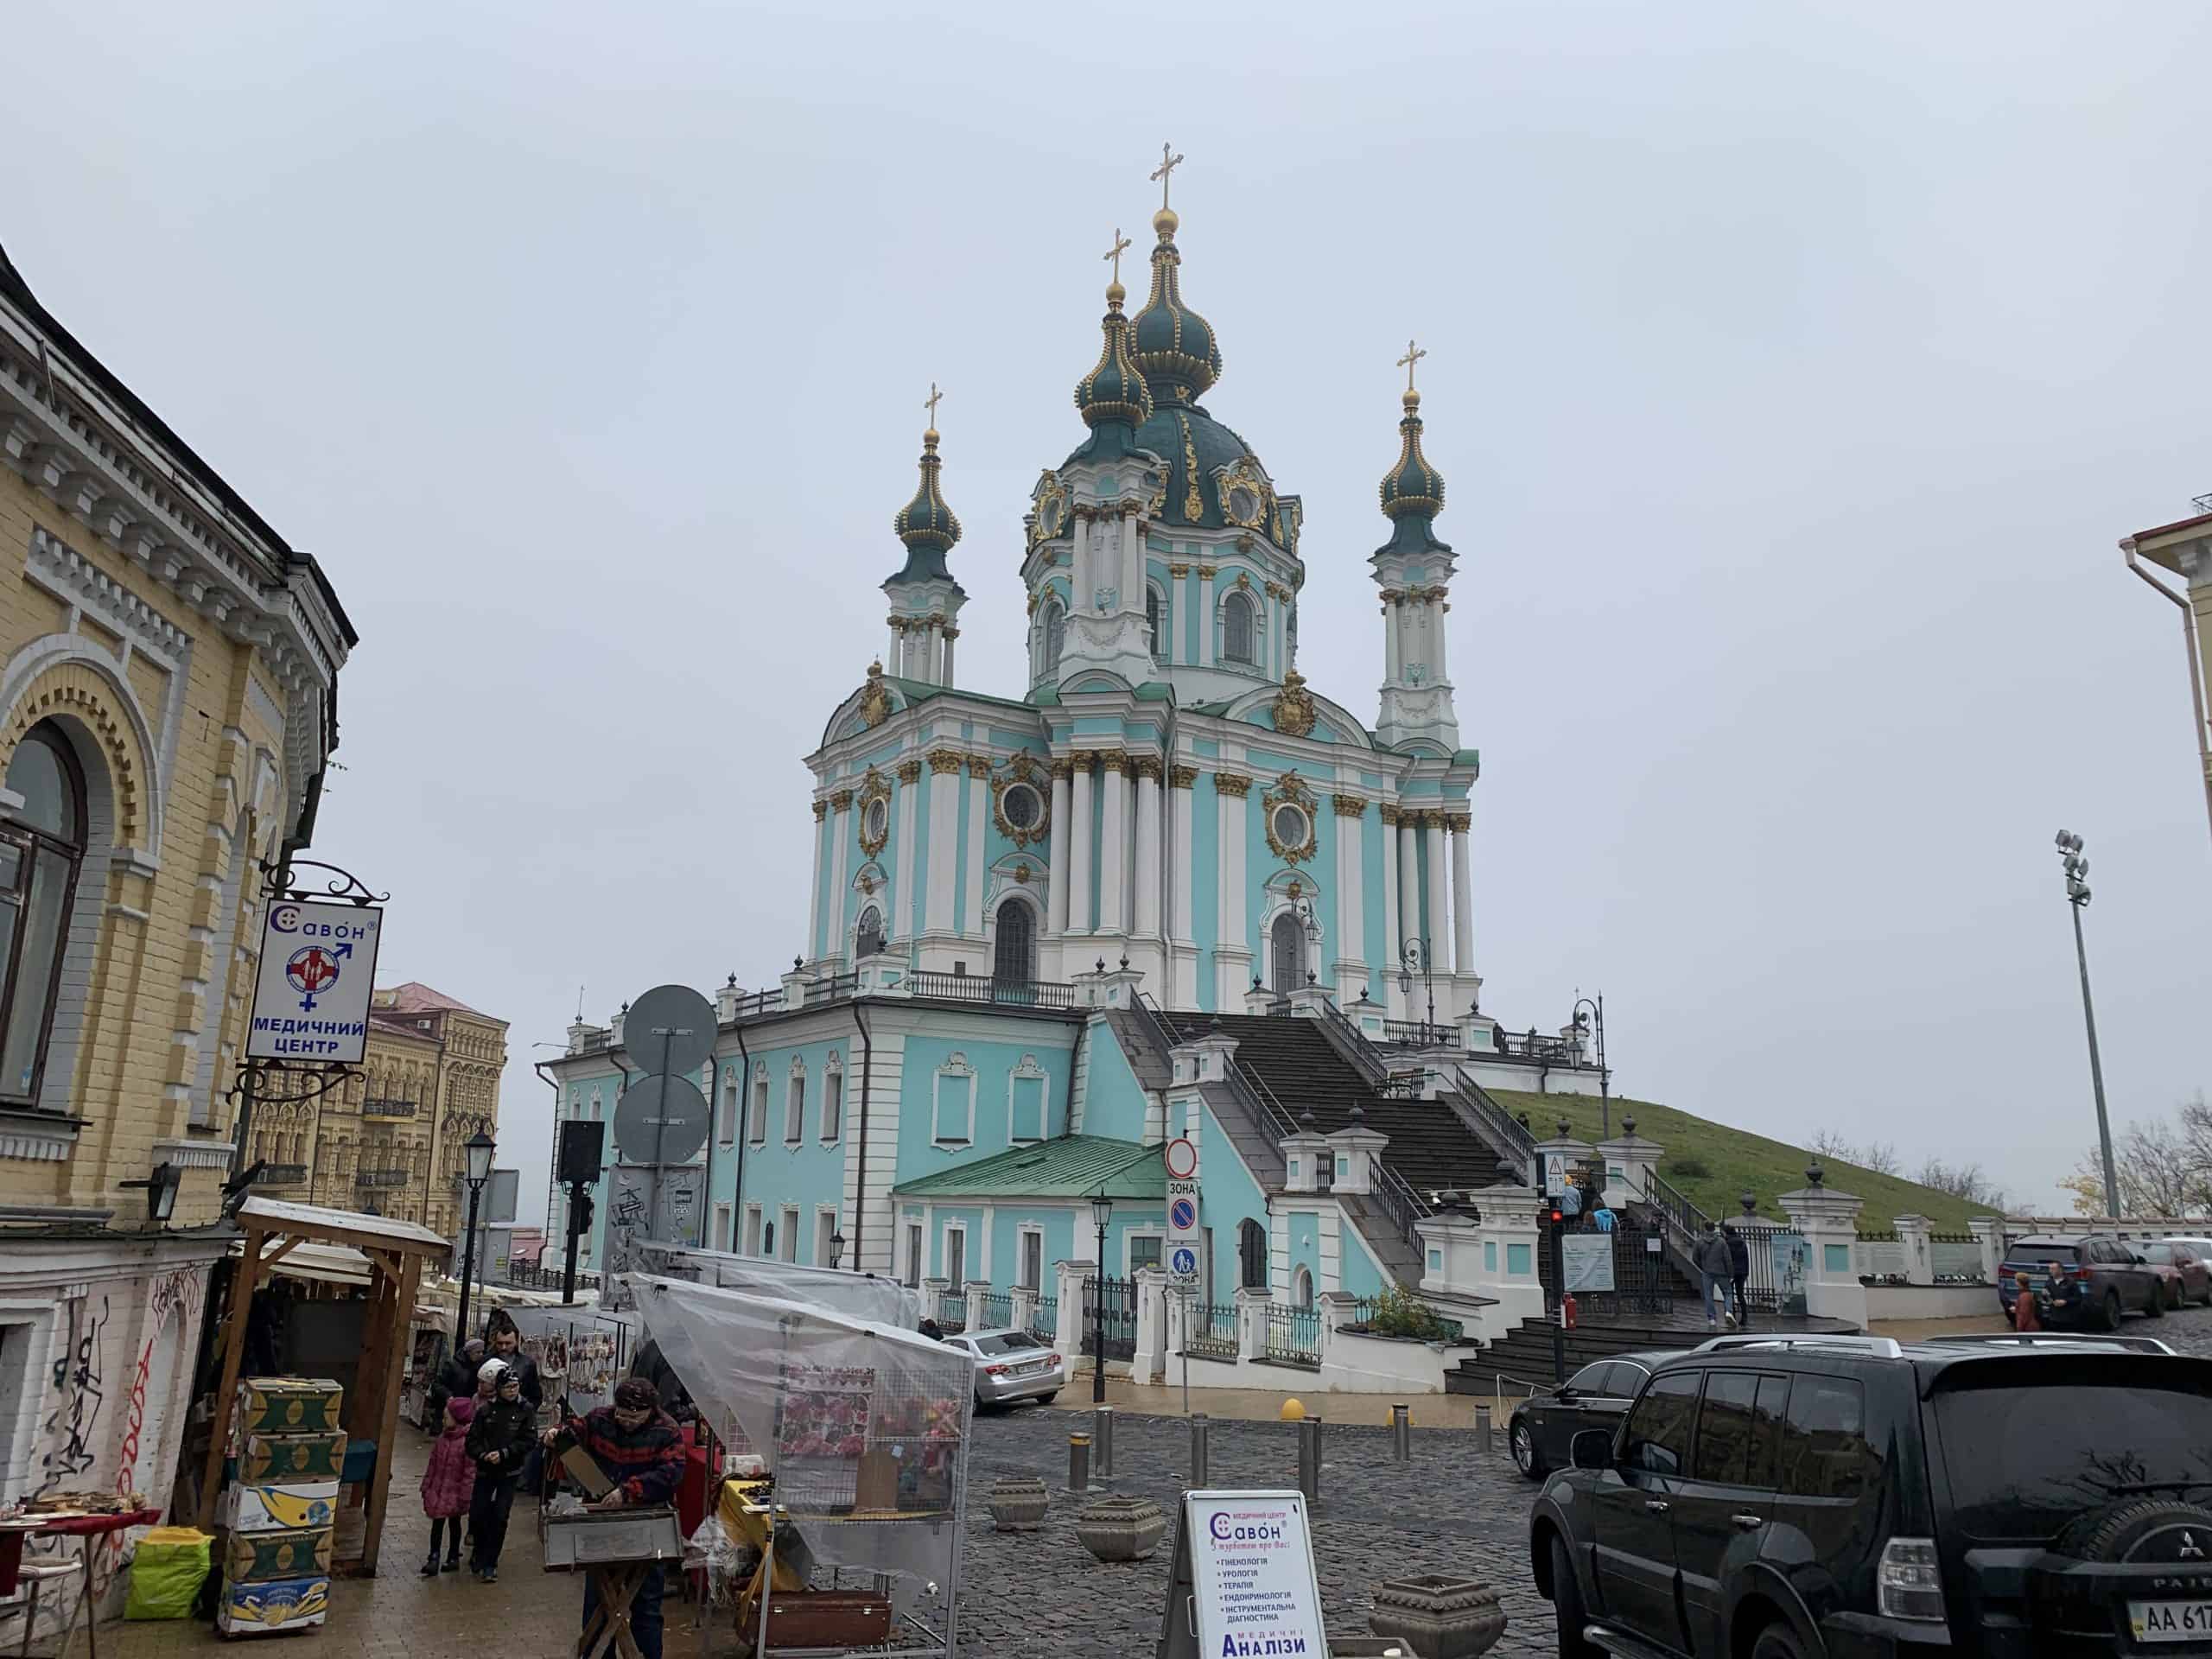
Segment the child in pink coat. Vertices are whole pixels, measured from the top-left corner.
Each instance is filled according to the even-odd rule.
[[[423,1512],[432,1520],[429,1554],[421,1570],[423,1576],[436,1576],[441,1570],[439,1543],[448,1522],[451,1535],[442,1570],[457,1571],[465,1516],[468,1514],[476,1470],[464,1446],[476,1404],[472,1398],[454,1396],[445,1402],[443,1428],[431,1452],[420,1488]]]

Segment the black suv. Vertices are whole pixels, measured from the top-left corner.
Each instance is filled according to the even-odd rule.
[[[1562,1659],[1611,1654],[1733,1659],[1914,1655],[1947,1648],[1998,1659],[2090,1655],[2212,1655],[2212,1361],[2149,1354],[2088,1337],[2016,1345],[1907,1345],[1873,1338],[1732,1338],[1709,1344],[1659,1366],[1616,1433],[1588,1429],[1573,1439],[1572,1467],[1548,1479],[1530,1516],[1530,1552],[1538,1587],[1555,1605]]]

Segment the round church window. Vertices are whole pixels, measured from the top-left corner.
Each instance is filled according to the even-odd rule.
[[[1231,489],[1228,505],[1229,517],[1237,524],[1251,524],[1257,517],[1259,505],[1257,495],[1249,488],[1241,486]]]
[[[1001,795],[1001,810],[1007,823],[1017,830],[1025,832],[1033,829],[1042,821],[1044,810],[1041,798],[1037,790],[1027,784],[1014,784],[1007,787]]]
[[[1285,804],[1276,806],[1272,820],[1275,837],[1283,848],[1294,849],[1305,848],[1311,836],[1311,823],[1303,809],[1294,804]]]
[[[880,841],[887,835],[887,803],[880,798],[870,802],[866,810],[864,819],[864,830],[869,840]]]

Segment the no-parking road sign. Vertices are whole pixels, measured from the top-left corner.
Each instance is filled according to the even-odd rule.
[[[1185,1290],[1195,1287],[1200,1280],[1200,1252],[1204,1245],[1201,1229],[1199,1185],[1195,1179],[1170,1177],[1166,1182],[1167,1231],[1166,1262],[1171,1285]]]

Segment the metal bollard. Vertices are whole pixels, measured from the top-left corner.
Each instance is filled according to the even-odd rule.
[[[1093,1411],[1094,1426],[1093,1432],[1095,1473],[1103,1480],[1113,1477],[1113,1438],[1114,1415],[1112,1407],[1098,1406]]]
[[[1206,1414],[1196,1414],[1190,1418],[1191,1445],[1191,1466],[1189,1482],[1192,1488],[1202,1488],[1207,1484],[1209,1455],[1209,1422]]]
[[[1298,1423],[1299,1447],[1299,1487],[1309,1504],[1318,1501],[1320,1477],[1322,1419],[1315,1417],[1303,1420]]]
[[[1402,1463],[1409,1463],[1411,1457],[1410,1423],[1409,1407],[1402,1402],[1392,1406],[1393,1460]]]
[[[1090,1463],[1091,1441],[1089,1435],[1075,1432],[1069,1436],[1069,1464],[1068,1491],[1081,1494],[1088,1490]]]
[[[1485,1455],[1493,1452],[1491,1418],[1491,1408],[1485,1404],[1478,1404],[1474,1408],[1479,1449]]]

